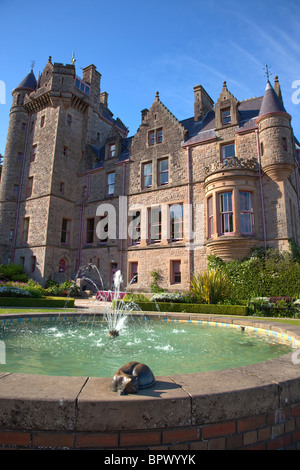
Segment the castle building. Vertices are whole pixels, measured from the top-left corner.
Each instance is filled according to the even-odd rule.
[[[169,290],[187,290],[192,275],[206,269],[208,255],[213,254],[227,261],[250,256],[253,248],[268,247],[287,248],[290,238],[300,244],[300,180],[299,175],[300,147],[291,127],[291,117],[285,109],[277,76],[273,87],[268,79],[263,96],[237,101],[224,83],[218,100],[215,104],[201,84],[194,87],[194,116],[180,121],[163,104],[157,91],[152,107],[141,111],[141,123],[135,135],[129,137],[126,125],[111,112],[108,106],[108,94],[100,89],[101,75],[93,65],[83,68],[82,77],[76,76],[75,64],[52,63],[51,56],[37,81],[32,70],[14,90],[0,188],[0,262],[23,264],[26,272],[43,285],[50,279],[60,282],[76,276],[82,266],[95,265],[101,274],[103,288],[110,289],[115,271],[121,269],[125,286],[146,292],[152,280],[150,273],[154,271],[161,274],[161,286]]]

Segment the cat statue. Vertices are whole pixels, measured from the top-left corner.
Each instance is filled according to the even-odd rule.
[[[110,386],[110,390],[119,393],[120,395],[137,393],[139,389],[144,389],[150,387],[155,384],[156,380],[150,368],[146,365],[142,363],[136,362],[129,362],[120,368],[119,368],[114,375]]]

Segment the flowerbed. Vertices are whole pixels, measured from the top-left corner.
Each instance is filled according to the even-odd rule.
[[[39,298],[43,297],[43,288],[33,281],[25,282],[10,281],[6,282],[0,281],[0,297],[30,297]]]
[[[255,315],[263,316],[282,317],[300,317],[300,299],[296,299],[291,297],[282,296],[280,297],[257,297],[250,300],[249,306]]]

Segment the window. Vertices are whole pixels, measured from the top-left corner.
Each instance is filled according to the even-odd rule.
[[[40,125],[41,128],[43,128],[45,123],[45,116],[44,114],[41,118]]]
[[[13,195],[16,196],[18,195],[19,187],[19,185],[15,184],[14,183],[13,190]]]
[[[20,152],[18,152],[17,157],[17,162],[20,162],[18,163],[22,162],[23,158],[23,154]]]
[[[21,242],[22,244],[26,244],[28,242],[29,228],[29,217],[27,217],[23,219],[23,224],[21,238]]]
[[[30,161],[33,162],[36,160],[37,152],[37,145],[33,145],[32,148]]]
[[[211,238],[213,235],[213,198],[212,196],[208,198],[207,203],[207,211],[208,217],[207,215],[208,221],[208,238]]]
[[[14,229],[10,229],[9,240],[12,241],[13,239],[14,233]]]
[[[158,179],[159,185],[163,185],[168,184],[169,180],[169,169],[168,158],[163,158],[165,159],[158,160]]]
[[[150,146],[151,146],[155,144],[155,131],[151,131],[150,130],[148,139],[149,145]]]
[[[70,243],[70,231],[71,221],[68,219],[63,218],[62,220],[61,239],[61,243],[65,245],[69,245]]]
[[[109,196],[114,194],[115,188],[115,172],[112,172],[107,174],[107,182],[106,195]]]
[[[20,258],[20,263],[24,268],[25,264],[25,258],[26,257],[22,256]]]
[[[254,219],[252,199],[252,193],[250,192],[240,191],[239,195],[240,199],[240,221],[241,233],[244,234],[253,234],[254,230]]]
[[[183,240],[183,204],[175,204],[170,207],[170,237],[171,241]]]
[[[230,124],[231,123],[231,119],[230,108],[226,108],[226,109],[221,110],[221,117],[222,125]]]
[[[87,186],[83,186],[82,189],[82,195],[81,193],[82,198],[85,198],[87,194]]]
[[[152,162],[148,162],[150,163],[144,163],[142,169],[142,188],[148,188],[152,186]]]
[[[261,156],[265,155],[264,154],[264,145],[262,141],[260,145],[261,149]]]
[[[153,208],[149,209],[148,215],[149,239],[149,243],[151,244],[156,243],[160,243],[161,239],[161,225],[162,221],[161,216],[162,216],[161,209],[160,207],[151,207]]]
[[[68,156],[68,152],[69,150],[67,146],[64,146],[63,152],[63,156],[66,157]]]
[[[179,260],[175,261],[171,261],[171,283],[176,284],[182,283],[181,282],[181,261]]]
[[[109,145],[109,158],[112,158],[116,156],[116,145],[117,144],[113,143]]]
[[[36,269],[36,256],[31,256],[31,273],[34,273]]]
[[[130,262],[130,277],[129,281],[131,284],[138,283],[138,262]]]
[[[60,182],[60,188],[59,190],[60,194],[64,195],[65,191],[65,184],[64,182]]]
[[[92,244],[94,240],[94,218],[89,218],[88,220],[87,218],[86,236],[86,243],[88,244]]]
[[[234,232],[233,231],[233,220],[232,197],[232,193],[230,192],[226,192],[219,194],[219,204],[220,226],[220,234],[225,234]]]
[[[286,151],[288,150],[287,142],[287,138],[286,137],[282,137],[282,142],[283,150]]]
[[[32,193],[33,185],[33,177],[29,177],[27,183],[26,194],[26,198],[27,198],[31,197]]]
[[[163,137],[163,133],[162,128],[161,128],[157,130],[156,133],[156,142],[158,143],[162,143]]]
[[[90,95],[90,87],[83,81],[80,78],[76,77],[75,80],[75,87],[79,90],[84,93],[88,96]]]
[[[66,118],[66,122],[69,127],[72,125],[72,116],[69,114],[67,114]]]
[[[59,273],[65,273],[66,271],[66,263],[65,259],[60,259],[59,264],[59,265],[58,269]]]
[[[163,130],[162,128],[158,128],[160,129],[153,130],[148,133],[148,142],[149,146],[153,146],[151,145],[162,143],[163,139]]]
[[[226,144],[221,146],[221,155],[222,161],[223,161],[228,158],[231,158],[235,156],[235,147],[234,143],[229,143],[231,144]]]
[[[138,211],[136,213],[130,216],[129,232],[130,242],[131,245],[136,245],[140,244],[141,240],[141,213],[142,212]]]
[[[108,218],[105,214],[104,216],[101,216],[98,224],[97,225],[97,234],[99,238],[99,242],[100,244],[107,243],[108,239],[108,222],[104,222],[108,220]]]

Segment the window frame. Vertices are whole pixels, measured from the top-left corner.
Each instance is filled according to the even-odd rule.
[[[247,191],[239,190],[239,210],[240,224],[241,234],[244,235],[253,235],[254,233],[254,215],[253,198],[253,194],[251,191]],[[242,230],[242,216],[245,215],[250,215],[251,232],[246,232]],[[251,197],[250,198],[250,209],[243,209],[243,211],[241,207],[242,199],[241,194],[246,194]]]
[[[61,233],[61,245],[68,246],[70,245],[71,233],[71,219],[69,219],[64,217],[62,218]],[[64,222],[66,222],[66,226],[64,229]],[[63,236],[64,234],[65,241],[63,241]]]
[[[214,216],[213,197],[212,195],[208,197],[207,202],[207,213],[208,231],[208,239],[213,238],[214,230]]]
[[[233,235],[234,231],[234,213],[233,206],[234,208],[233,201],[233,191],[225,191],[218,193],[218,201],[219,223],[219,235]],[[224,201],[221,205],[221,197],[224,195],[228,195],[232,196],[230,198],[231,210],[222,210],[222,205],[224,206]],[[227,231],[223,230],[224,227],[224,230],[227,224],[227,223],[232,230],[231,231]],[[228,218],[229,223],[225,221]]]
[[[181,284],[182,282],[182,275],[181,264],[181,260],[171,260],[171,284]],[[176,265],[179,267],[179,270],[175,271]]]
[[[236,156],[235,146],[235,142],[228,142],[221,145],[221,162],[224,163],[226,159],[227,160],[233,158]],[[234,154],[226,157],[227,156],[224,156],[225,153],[225,149],[233,146]]]
[[[159,128],[150,130],[148,133],[148,145],[151,146],[155,145],[156,144],[161,144],[163,141],[163,128],[161,127]]]
[[[26,198],[30,198],[32,195],[33,187],[33,183],[34,177],[32,176],[30,177],[28,177],[26,189]]]
[[[153,185],[153,162],[151,161],[146,162],[142,163],[142,189],[147,189],[152,187]],[[147,174],[145,174],[145,169],[147,166],[151,166],[151,173]],[[151,176],[151,184],[147,185],[145,183],[146,178],[150,178]]]
[[[142,214],[141,210],[136,210],[134,214],[129,214],[129,227],[133,227],[134,232],[139,234],[140,235],[136,238],[132,238],[132,233],[130,230],[129,237],[129,245],[132,246],[140,245],[141,241],[141,220]],[[139,221],[135,224],[136,219],[139,219]]]
[[[164,186],[169,184],[169,158],[167,157],[162,158],[158,159],[157,163],[158,165],[158,172],[157,170],[158,176],[158,186]],[[161,165],[163,162],[167,162],[167,170],[161,170]],[[166,175],[165,174],[167,175],[167,180],[166,182],[162,182],[162,175]]]
[[[21,237],[21,244],[23,245],[28,243],[29,234],[30,218],[28,217],[24,217],[23,219]]]
[[[87,218],[86,223],[86,245],[92,245],[94,242],[95,222],[95,218],[93,217],[89,218]]]
[[[37,144],[33,144],[35,145],[32,145],[30,158],[30,162],[34,162],[36,161],[37,153]]]
[[[114,171],[107,173],[106,178],[106,195],[107,197],[112,196],[115,194],[115,171]],[[113,174],[113,182],[110,182],[110,178]]]
[[[162,237],[162,207],[160,206],[156,206],[148,208],[148,244],[152,245],[155,244],[161,243]],[[155,219],[155,215],[156,211],[159,215],[157,220]],[[154,238],[154,237],[157,233],[158,237],[159,238]],[[158,231],[155,230],[156,226],[158,229]],[[151,236],[154,235],[153,237]]]
[[[170,223],[170,242],[178,242],[183,240],[184,224],[184,207],[183,203],[179,203],[175,204],[169,205]],[[176,208],[176,210],[179,206],[181,209],[181,217],[178,218],[174,213],[174,217],[172,217],[172,208]],[[179,227],[178,233],[181,235],[177,237],[175,237],[176,231],[176,229],[175,228],[177,224]]]
[[[129,264],[129,269],[130,279],[128,280],[130,284],[138,284],[138,261],[130,261]],[[135,268],[137,269],[134,269]]]
[[[228,125],[232,123],[231,109],[230,107],[226,107],[226,108],[221,109],[221,122],[223,126],[226,125]],[[226,111],[229,114],[225,115]],[[229,121],[228,119],[229,116]]]

